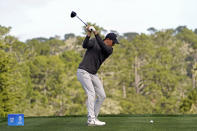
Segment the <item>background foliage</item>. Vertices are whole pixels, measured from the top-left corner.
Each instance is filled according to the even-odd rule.
[[[167,114],[180,114],[197,113],[197,93],[196,89],[197,65],[197,36],[196,32],[189,29],[185,26],[180,26],[175,29],[158,30],[153,27],[149,28],[150,34],[139,34],[135,32],[128,32],[121,35],[116,31],[110,31],[117,33],[121,44],[114,47],[114,53],[105,62],[100,69],[98,74],[104,85],[107,97],[103,104],[101,111],[102,114]],[[72,33],[64,35],[64,40],[57,36],[49,38],[36,38],[28,40],[25,42],[19,41],[16,37],[9,35],[11,27],[0,26],[0,116],[5,117],[10,113],[23,113],[27,116],[56,116],[71,115],[86,114],[85,93],[76,77],[76,71],[85,51],[81,45],[85,36],[76,36]],[[100,33],[103,38],[108,31],[103,28],[92,23]]]

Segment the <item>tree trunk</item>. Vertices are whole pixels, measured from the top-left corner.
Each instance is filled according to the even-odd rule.
[[[44,96],[47,96],[47,87],[46,83],[48,76],[48,68],[45,73],[44,82]]]
[[[59,116],[63,116],[64,115],[63,112],[63,97],[61,95],[60,100],[60,111]]]
[[[127,97],[126,92],[126,88],[124,83],[122,88],[123,90],[123,98],[126,98]]]
[[[135,73],[135,87],[137,95],[139,92],[139,87],[140,77],[138,73],[139,63],[138,58],[139,57],[135,56],[135,61],[134,65]]]
[[[196,86],[196,82],[194,73],[192,73],[192,86],[194,90]]]

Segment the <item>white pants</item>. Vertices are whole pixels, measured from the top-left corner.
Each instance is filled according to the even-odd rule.
[[[82,85],[86,93],[87,97],[86,103],[88,112],[88,119],[93,119],[98,116],[101,106],[103,102],[106,97],[106,96],[102,83],[98,77],[99,76],[91,74],[86,71],[82,69],[78,69],[77,72],[77,77],[80,82]],[[95,99],[97,95],[97,99],[95,101]]]

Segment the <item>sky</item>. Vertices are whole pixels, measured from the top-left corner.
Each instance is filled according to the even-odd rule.
[[[77,14],[83,21],[88,22],[95,23],[100,26],[109,31],[111,30],[115,30],[121,34],[128,32],[147,33],[147,28],[153,27],[159,30],[171,28],[175,28],[181,25],[186,25],[190,29],[194,30],[197,26],[197,10],[196,6],[197,4],[197,0],[0,0],[0,25],[3,26],[12,27],[10,34],[16,36],[19,40],[24,41],[28,39],[39,37],[44,37],[49,38],[57,35],[63,38],[64,34],[71,33],[82,36],[82,28],[83,24],[76,18],[71,19],[70,15],[71,11],[75,11]]]

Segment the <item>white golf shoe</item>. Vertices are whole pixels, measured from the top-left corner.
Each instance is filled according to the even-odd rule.
[[[96,118],[95,121],[104,125],[106,125],[106,122],[103,122],[99,120]]]
[[[88,120],[87,123],[88,126],[103,126],[107,123],[97,120],[99,119],[90,119],[92,120]]]

